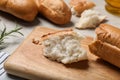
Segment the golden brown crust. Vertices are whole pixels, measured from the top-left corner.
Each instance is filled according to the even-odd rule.
[[[111,63],[120,68],[120,49],[115,46],[112,45],[108,43],[100,41],[99,39],[98,41],[96,41],[90,45],[89,46],[90,51],[94,54],[100,57],[106,61],[110,62]]]
[[[30,21],[34,20],[34,19],[38,12],[38,9],[35,2],[32,0],[1,0],[0,3],[0,10],[7,12],[17,17],[26,21]]]
[[[118,47],[119,49],[120,47],[120,29],[108,24],[101,24],[100,27],[96,28],[95,33],[96,31],[97,37],[97,39],[102,41],[105,42],[106,42],[113,45]]]
[[[52,32],[42,35],[39,39],[37,38],[38,39],[34,38],[32,41],[32,43],[36,44],[37,45],[41,45],[43,43],[41,42],[51,37],[59,35],[57,36],[62,35],[68,34],[73,35],[75,34],[72,28],[68,28],[70,29],[59,30],[55,30],[57,31]]]
[[[80,16],[83,11],[87,9],[93,8],[95,5],[94,3],[87,0],[70,0],[70,5],[72,8],[73,6],[76,12],[77,12],[77,16]]]
[[[40,3],[39,8],[39,12],[43,15],[48,19],[53,22],[57,24],[65,24],[70,22],[71,16],[71,11],[69,7],[67,6],[63,0],[54,0],[56,1],[52,0],[41,0]]]
[[[111,63],[115,65],[120,68],[120,29],[108,24],[101,24],[100,27],[96,28],[95,33],[96,31],[97,36],[97,40],[93,43],[89,45],[89,48],[91,52],[92,53]]]
[[[66,34],[69,35],[67,34],[74,35],[75,34],[73,30],[74,29],[66,29],[64,30],[57,31],[50,33],[46,34],[41,37],[42,40],[45,40],[51,37],[55,36],[66,35]]]
[[[54,0],[56,1],[52,0],[1,0],[0,3],[0,10],[6,12],[7,12],[17,17],[26,21],[33,21],[38,12],[45,16],[45,17],[51,21],[56,24],[65,24],[69,22],[70,22],[71,16],[71,11],[69,7],[67,5],[63,0]]]

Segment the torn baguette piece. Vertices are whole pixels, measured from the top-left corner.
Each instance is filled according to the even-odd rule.
[[[117,47],[105,42],[103,42],[99,40],[96,41],[90,45],[89,46],[91,53],[92,53],[97,56],[98,56],[104,60],[120,68],[120,49]]]
[[[98,56],[104,60],[107,61],[112,64],[120,68],[120,29],[117,28],[111,25],[107,24],[101,24],[100,27],[99,27],[95,30],[97,35],[97,40],[91,44],[90,43],[89,48],[91,52],[92,53]]]
[[[100,27],[95,30],[95,31],[97,35],[97,40],[102,40],[100,41],[106,42],[119,48],[120,48],[120,29],[108,24],[101,24]]]
[[[86,60],[87,58],[87,53],[85,49],[81,47],[80,41],[84,39],[81,35],[81,37],[78,37],[78,33],[77,35],[73,30],[61,30],[63,31],[58,31],[54,33],[50,33],[46,35],[45,34],[42,38],[42,42],[44,49],[44,54],[42,54],[51,60],[54,60],[58,62],[60,62],[64,64],[69,64],[75,62],[81,61],[82,60]]]
[[[85,10],[93,8],[95,5],[92,1],[84,0],[70,0],[70,3],[72,14],[75,14],[77,16],[81,16],[81,13]]]
[[[90,9],[89,10],[85,10],[81,15],[80,19],[79,20],[75,25],[76,28],[81,29],[86,29],[97,28],[95,27],[99,24],[104,20],[105,20],[106,16],[102,15],[98,12],[94,10]]]

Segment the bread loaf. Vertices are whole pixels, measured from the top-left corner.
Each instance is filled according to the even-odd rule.
[[[26,21],[33,21],[38,12],[42,14],[44,16],[51,21],[56,24],[65,24],[70,22],[71,16],[71,11],[69,7],[67,5],[63,0],[54,0],[56,1],[52,0],[1,0],[0,3],[0,10],[11,14],[17,17]]]
[[[53,22],[59,24],[65,24],[69,22],[70,22],[71,16],[71,11],[68,6],[67,6],[63,0],[55,0],[57,1],[51,0],[41,0],[40,3],[39,8],[39,12],[43,15],[48,19]]]
[[[91,44],[90,43],[89,48],[91,52],[92,53],[100,57],[106,61],[107,61],[112,64],[120,68],[120,29],[117,28],[111,25],[107,24],[101,24],[100,27],[99,27],[95,30],[97,35],[97,40]]]
[[[32,0],[0,0],[0,10],[11,14],[17,17],[26,21],[33,21],[36,16],[38,12],[38,9],[35,2]]]
[[[103,41],[101,42],[106,42],[119,48],[120,48],[120,29],[108,24],[101,24],[100,27],[95,30],[95,31],[97,35],[97,39]]]

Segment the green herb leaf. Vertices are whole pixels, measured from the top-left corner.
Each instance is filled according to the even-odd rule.
[[[19,30],[23,29],[21,28],[23,27],[17,27],[18,25],[17,26],[16,24],[16,28],[8,32],[7,33],[6,29],[7,31],[6,26],[4,23],[4,28],[5,29],[1,30],[0,37],[0,45],[4,43],[4,40],[9,36],[14,34],[12,33],[18,33],[23,36],[24,36]]]
[[[18,31],[17,33],[22,34],[20,35],[24,36],[24,34]]]
[[[1,35],[0,39],[2,39],[4,36],[6,31],[6,27],[5,27],[2,32]]]

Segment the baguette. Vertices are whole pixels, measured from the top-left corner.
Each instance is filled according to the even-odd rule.
[[[117,28],[111,25],[107,24],[101,24],[100,27],[96,28],[95,33],[96,31],[97,37],[96,41],[89,45],[89,48],[91,52],[92,53],[100,57],[106,61],[107,61],[112,64],[120,68],[120,29]]]
[[[53,22],[57,24],[65,24],[70,22],[71,16],[71,11],[69,7],[67,6],[63,0],[55,0],[57,1],[51,0],[42,0],[38,3],[41,3],[37,5],[40,7],[38,8],[40,13],[48,19]]]
[[[120,68],[120,48],[117,47],[105,42],[103,42],[99,40],[96,41],[90,45],[89,44],[89,48],[91,52],[92,53],[97,56],[98,56],[104,60]]]
[[[96,28],[96,30],[95,31],[97,35],[97,39],[102,41],[105,42],[109,43],[110,44],[118,47],[119,49],[120,47],[120,29],[108,24],[101,24],[100,27]]]
[[[0,0],[0,10],[11,14],[17,17],[26,21],[33,21],[36,16],[38,12],[38,9],[35,2],[32,0]]]
[[[51,0],[1,0],[0,3],[0,10],[11,14],[17,17],[26,21],[33,21],[38,13],[40,13],[45,17],[51,21],[56,24],[65,24],[69,22],[70,22],[71,16],[71,11],[69,7],[67,5],[63,0],[55,0],[57,1]]]

